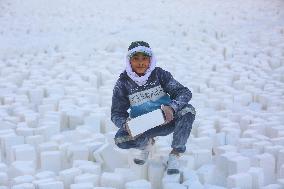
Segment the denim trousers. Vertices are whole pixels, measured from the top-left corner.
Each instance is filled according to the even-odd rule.
[[[195,119],[195,110],[192,105],[188,104],[187,106],[180,111],[174,114],[174,119],[170,122],[166,124],[158,126],[148,130],[136,138],[132,140],[128,140],[121,142],[116,142],[122,138],[128,138],[129,136],[128,132],[124,128],[120,128],[117,132],[115,136],[116,145],[120,148],[125,149],[135,148],[138,149],[143,149],[148,143],[150,138],[153,138],[157,136],[165,136],[173,133],[173,138],[171,146],[176,152],[180,153],[184,153],[186,150],[186,144],[191,132],[192,126]]]

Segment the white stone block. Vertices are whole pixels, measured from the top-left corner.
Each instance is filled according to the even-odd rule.
[[[267,141],[260,141],[258,142],[254,142],[252,146],[252,147],[258,151],[259,154],[264,153],[264,148],[267,146],[271,146],[272,145],[271,142]]]
[[[57,151],[58,149],[58,144],[54,142],[46,142],[42,143],[38,145],[38,149],[39,153],[46,151]]]
[[[228,153],[220,154],[222,155],[216,157],[216,164],[218,168],[221,171],[227,176],[229,173],[228,169],[229,165],[229,159],[235,157],[239,156],[241,154],[234,152],[226,152]]]
[[[35,172],[34,162],[30,161],[16,161],[12,163],[10,168],[9,171],[9,177],[13,177],[25,175],[33,175]]]
[[[25,136],[25,137],[29,136],[33,136],[34,134],[34,128],[26,127],[18,127],[16,130],[17,135],[20,136]]]
[[[188,189],[204,189],[204,186],[198,181],[200,180],[195,180],[191,182],[192,181],[187,180],[181,184],[187,187],[185,188]]]
[[[219,155],[229,152],[237,152],[237,150],[236,146],[230,145],[222,145],[224,146],[220,146],[216,147],[216,150],[214,150],[215,154],[215,155]]]
[[[115,168],[119,168],[127,167],[128,165],[128,154],[113,148],[110,144],[106,144],[104,145],[94,152],[94,157],[96,162],[98,162],[102,163],[102,166],[103,170],[110,171],[114,171]],[[114,153],[116,158],[113,158]]]
[[[191,170],[187,169],[189,170],[184,170],[182,176],[182,182],[189,181],[189,182],[193,182],[198,181],[199,183],[199,178],[196,171],[195,170]]]
[[[180,183],[182,178],[181,179],[181,174],[177,174],[169,175],[165,172],[164,173],[164,177],[163,175],[162,182],[163,186],[165,185],[163,184],[170,183]]]
[[[279,171],[279,178],[284,179],[284,164],[282,164]]]
[[[252,166],[254,166],[258,167],[263,168],[264,174],[264,185],[267,185],[275,182],[275,159],[273,155],[266,153],[258,155],[256,155],[252,160]]]
[[[37,160],[37,155],[34,146],[33,146],[29,144],[22,144],[20,145],[16,145],[11,148],[12,152],[11,159],[13,161],[33,161],[35,164]]]
[[[271,184],[264,186],[259,189],[284,189],[282,188],[284,187],[279,184]]]
[[[92,131],[96,133],[100,133],[102,132],[101,123],[102,115],[100,114],[92,114],[84,118],[84,125],[88,126],[90,129]]]
[[[215,165],[211,164],[206,164],[202,166],[197,170],[197,174],[199,177],[200,182],[203,184],[207,183],[208,184],[213,184],[214,182],[215,177],[214,176],[215,171],[216,167]]]
[[[151,184],[152,188],[161,188],[162,186],[162,181],[161,183],[164,174],[165,168],[161,161],[153,160],[149,160],[148,163],[148,179]]]
[[[205,184],[204,187],[204,189],[227,189],[225,187],[214,185],[209,184]]]
[[[11,189],[35,189],[35,188],[34,184],[30,183],[22,183],[24,184],[19,184],[13,185]],[[1,189],[1,186],[0,188]]]
[[[42,171],[38,172],[35,176],[36,179],[41,180],[42,179],[55,178],[56,174],[54,172],[50,171]]]
[[[76,168],[69,168],[71,169],[67,169],[59,172],[59,177],[62,182],[63,180],[64,186],[64,188],[67,189],[71,186],[70,185],[74,183],[74,178],[82,173],[80,169]]]
[[[166,183],[163,185],[163,189],[174,189],[172,188],[177,189],[187,189],[187,186],[183,185],[184,184],[174,183]]]
[[[83,124],[84,120],[84,113],[80,110],[76,109],[78,110],[74,110],[73,108],[73,110],[66,112],[66,114],[68,117],[69,127],[70,129],[74,129],[78,126]]]
[[[35,180],[32,182],[35,186],[36,188],[37,189],[39,188],[39,184],[46,183],[54,182],[57,181],[53,178],[47,178],[45,179]]]
[[[25,143],[32,145],[36,147],[40,144],[44,142],[44,137],[41,135],[36,135],[32,136],[29,136],[25,137]]]
[[[24,176],[19,176],[12,179],[14,180],[12,180],[14,184],[17,184],[30,183],[35,179],[34,176],[30,175],[22,175]]]
[[[116,168],[114,172],[115,173],[116,173],[122,176],[124,180],[124,182],[130,182],[136,180],[140,179],[139,178],[138,175],[134,172],[135,171],[129,168]]]
[[[245,149],[243,148],[249,149],[247,148],[252,148],[253,143],[257,141],[256,139],[252,138],[239,138],[237,142],[238,149]]]
[[[181,170],[192,169],[196,168],[195,167],[194,157],[191,155],[183,155],[179,158],[180,166]]]
[[[257,189],[261,188],[264,184],[264,173],[262,168],[256,167],[251,167],[248,171],[248,172],[252,177],[252,189]]]
[[[31,103],[39,105],[40,103],[41,105],[42,100],[44,97],[44,90],[40,88],[35,88],[37,89],[29,89],[28,92],[29,99]]]
[[[131,159],[130,162],[130,166],[131,170],[133,170],[136,176],[137,174],[138,178],[146,180],[147,178],[148,180],[148,166],[146,162],[144,165],[140,165],[136,164],[133,162],[133,158],[129,158]]]
[[[236,145],[241,133],[240,129],[228,127],[226,127],[221,130],[221,131],[226,133],[225,142],[225,144],[230,145]]]
[[[252,187],[252,178],[250,174],[246,173],[241,173],[233,175],[232,175],[227,178],[227,187],[230,188],[238,187],[244,189],[251,189]]]
[[[9,180],[8,174],[4,172],[0,172],[0,185],[7,185],[8,183],[8,178]]]
[[[75,160],[88,160],[89,154],[88,148],[84,145],[77,144],[73,144],[69,146],[67,150],[67,154],[68,158],[71,163]]]
[[[71,184],[70,189],[93,189],[93,184],[91,183],[80,183],[76,184]]]
[[[198,149],[203,149],[212,150],[213,144],[212,138],[206,137],[199,137],[197,138],[192,138],[190,142],[192,142],[192,143],[197,145],[200,148]]]
[[[0,161],[0,172],[7,172],[8,170],[8,168],[6,164],[5,163],[1,163]]]
[[[228,171],[229,175],[233,175],[235,174],[248,172],[246,171],[249,169],[250,165],[250,159],[246,157],[242,156],[238,156],[236,157],[229,157],[228,160]]]
[[[212,159],[212,151],[210,150],[201,149],[199,150],[192,150],[192,154],[194,158],[195,165],[195,169],[197,169],[201,166],[205,164],[211,163]]]
[[[11,156],[12,154],[11,155],[11,150],[12,146],[19,145],[24,143],[24,137],[22,136],[10,135],[6,135],[0,138],[1,140],[1,147],[2,151],[4,148],[3,155],[7,155],[6,156],[7,161],[11,163],[13,160]]]
[[[77,167],[84,173],[88,173],[100,175],[102,170],[101,165],[100,163],[95,163],[92,165],[81,165]]]
[[[58,181],[52,181],[54,182],[50,182],[38,183],[38,189],[52,189],[50,188],[55,189],[64,189],[64,186],[62,182]]]
[[[34,128],[38,126],[39,116],[37,113],[26,113],[24,116],[24,118],[25,122],[29,128]]]
[[[123,189],[124,187],[124,180],[122,176],[118,174],[114,173],[104,172],[101,176],[101,186],[106,187],[111,187],[119,189]]]
[[[95,142],[91,141],[93,142],[89,142],[84,145],[88,148],[89,154],[89,155],[88,159],[90,160],[94,160],[93,153],[105,144],[103,142],[99,142],[93,141]]]
[[[99,186],[100,184],[100,175],[91,174],[89,173],[84,173],[86,174],[79,175],[74,178],[74,182],[75,184],[82,183],[92,183],[93,186]]]
[[[151,183],[146,180],[142,180],[144,179],[140,180],[139,180],[128,182],[125,184],[125,189],[151,189]]]
[[[40,159],[40,164],[41,170],[52,171],[57,174],[61,169],[62,168],[61,153],[60,151],[44,151],[46,152],[41,152]]]
[[[226,144],[226,136],[225,132],[220,132],[216,134],[213,139],[213,144],[214,148],[216,146],[222,146]]]

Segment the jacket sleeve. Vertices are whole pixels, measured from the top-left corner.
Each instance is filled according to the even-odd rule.
[[[188,104],[192,97],[192,94],[190,90],[186,87],[181,84],[176,80],[173,77],[171,73],[162,69],[161,70],[160,74],[162,86],[166,93],[167,93],[170,95],[171,101],[169,105],[172,107],[175,112],[177,112],[181,110],[184,106]]]
[[[127,118],[129,117],[129,113],[126,111],[129,109],[130,105],[130,103],[126,93],[126,90],[120,81],[118,80],[113,90],[112,102],[111,111],[111,119],[114,124],[119,128],[123,127],[123,126],[126,122]]]

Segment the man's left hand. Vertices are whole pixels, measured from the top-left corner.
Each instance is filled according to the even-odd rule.
[[[171,108],[173,107],[162,105],[161,108],[163,111],[165,115],[166,120],[166,124],[167,123],[173,120],[174,118],[173,113],[174,115],[174,110]]]

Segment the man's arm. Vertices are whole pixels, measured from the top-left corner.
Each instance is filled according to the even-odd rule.
[[[128,99],[125,88],[123,87],[121,82],[119,81],[118,81],[115,86],[113,90],[112,102],[111,111],[111,119],[114,124],[119,128],[123,127],[126,122],[127,118],[129,117],[129,113],[126,111],[129,109],[130,105],[129,99]]]
[[[161,76],[162,86],[165,91],[165,92],[169,94],[172,100],[169,105],[170,106],[173,108],[174,112],[176,112],[180,110],[191,100],[192,96],[192,94],[190,90],[186,87],[181,84],[176,80],[173,77],[171,73],[162,69],[161,70]]]

